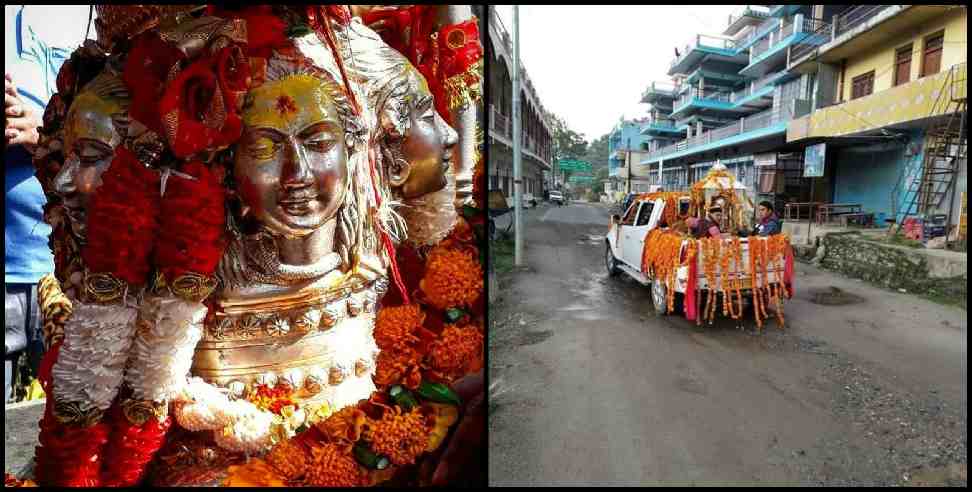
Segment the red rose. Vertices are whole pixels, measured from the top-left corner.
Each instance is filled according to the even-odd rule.
[[[168,86],[159,103],[159,110],[164,121],[165,131],[172,153],[180,158],[186,158],[203,150],[223,148],[235,142],[242,134],[242,124],[238,102],[246,92],[249,81],[249,68],[240,48],[236,45],[221,49],[217,54],[198,59],[177,75]]]

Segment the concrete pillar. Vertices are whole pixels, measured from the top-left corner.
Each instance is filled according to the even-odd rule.
[[[691,138],[692,136],[692,128],[691,124],[690,124],[686,126],[686,139]]]
[[[799,13],[794,16],[793,21],[794,23],[794,27],[793,31],[794,33],[803,31],[804,17],[803,13]]]
[[[701,120],[701,119],[697,121],[696,126],[696,135],[701,135],[703,132],[703,124]]]

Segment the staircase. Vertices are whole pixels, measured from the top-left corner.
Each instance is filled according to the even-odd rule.
[[[896,223],[901,226],[908,217],[928,214],[941,207],[955,185],[959,164],[967,155],[966,121],[967,83],[965,64],[953,66],[946,78],[938,98],[932,110],[931,115],[941,114],[946,115],[946,120],[929,130],[926,136],[923,160],[918,160],[904,169],[895,188],[894,197],[895,204],[904,203],[904,207],[897,211],[895,218]],[[898,199],[901,194],[901,190],[905,190],[901,200]]]

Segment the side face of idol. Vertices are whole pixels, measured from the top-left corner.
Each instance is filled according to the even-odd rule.
[[[253,216],[271,231],[289,237],[301,237],[312,233],[336,215],[348,189],[348,148],[344,130],[337,108],[325,82],[312,76],[299,74],[268,82],[250,92],[244,112],[244,132],[237,146],[234,169],[240,197]]]
[[[72,103],[66,118],[64,134],[65,161],[54,181],[55,192],[61,197],[73,232],[78,238],[86,238],[86,210],[90,200],[101,183],[101,175],[109,166],[114,155],[114,149],[120,144],[129,124],[128,109],[130,99],[127,89],[119,76],[104,71],[83,88]]]
[[[441,117],[435,109],[433,97],[423,76],[413,67],[409,65],[406,71],[408,91],[405,99],[404,114],[396,114],[396,109],[387,105],[382,115],[384,127],[390,128],[385,145],[401,151],[391,153],[402,157],[405,162],[394,158],[388,163],[391,187],[399,188],[404,198],[414,198],[443,189],[447,185],[446,174],[450,167],[454,147],[458,141],[458,135]],[[394,126],[387,120],[395,118],[405,125]],[[406,127],[404,136],[397,128]]]

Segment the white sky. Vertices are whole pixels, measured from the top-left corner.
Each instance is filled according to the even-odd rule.
[[[743,7],[730,5],[684,6],[519,6],[521,44],[520,49],[521,62],[528,72],[544,107],[565,119],[571,128],[583,134],[590,141],[610,131],[622,115],[627,119],[646,115],[648,105],[639,103],[642,93],[651,81],[669,81],[668,71],[676,46],[683,52],[683,46],[697,34],[720,35],[727,25],[729,15],[737,13]],[[513,6],[496,6],[497,12],[512,36]]]

